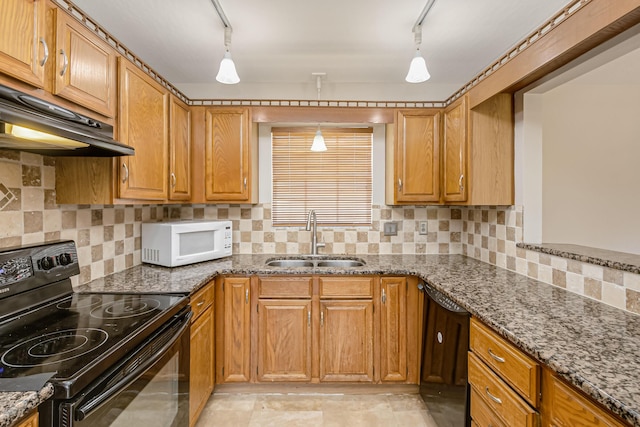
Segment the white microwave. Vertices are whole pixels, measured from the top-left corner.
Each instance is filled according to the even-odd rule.
[[[221,258],[232,255],[232,221],[200,220],[180,221],[143,223],[141,233],[142,252],[141,257],[142,262],[170,267],[174,267]]]

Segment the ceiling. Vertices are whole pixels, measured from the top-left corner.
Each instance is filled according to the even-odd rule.
[[[72,0],[76,5],[191,99],[318,99],[313,72],[326,72],[320,98],[336,100],[442,101],[566,5],[570,0],[437,0],[423,23],[423,41],[421,47],[432,77],[426,83],[408,84],[404,79],[415,48],[412,28],[427,0],[382,1],[377,0],[219,0],[233,28],[231,52],[242,82],[236,85],[224,85],[215,81],[218,65],[224,53],[224,28],[210,0]]]

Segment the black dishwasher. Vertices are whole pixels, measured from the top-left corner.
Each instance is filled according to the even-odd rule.
[[[429,412],[436,422],[438,427],[470,427],[469,403],[469,393],[467,379],[467,355],[469,347],[469,322],[470,314],[464,309],[441,293],[425,283],[421,283],[417,286],[424,295],[422,356],[420,386],[420,393],[427,406]]]

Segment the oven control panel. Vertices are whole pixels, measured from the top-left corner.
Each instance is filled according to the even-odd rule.
[[[79,273],[78,259],[75,242],[71,241],[59,241],[44,244],[12,248],[0,250],[0,297],[43,285],[66,279]]]

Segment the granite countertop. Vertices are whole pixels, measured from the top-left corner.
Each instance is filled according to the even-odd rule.
[[[39,391],[19,392],[0,392],[0,427],[6,427],[10,426],[30,413],[35,408],[53,395],[53,386],[48,383]]]
[[[282,257],[275,255],[235,255],[229,258],[170,269],[156,266],[142,265],[91,282],[76,289],[81,292],[192,293],[220,274],[250,275],[255,274],[372,274],[416,275],[444,293],[506,338],[633,425],[640,427],[640,387],[636,381],[640,376],[640,316],[624,311],[518,274],[462,255],[399,255],[357,256],[366,262],[365,266],[346,269],[332,268],[278,268],[264,266],[268,259]],[[2,398],[5,393],[0,393],[0,414],[5,412]]]

